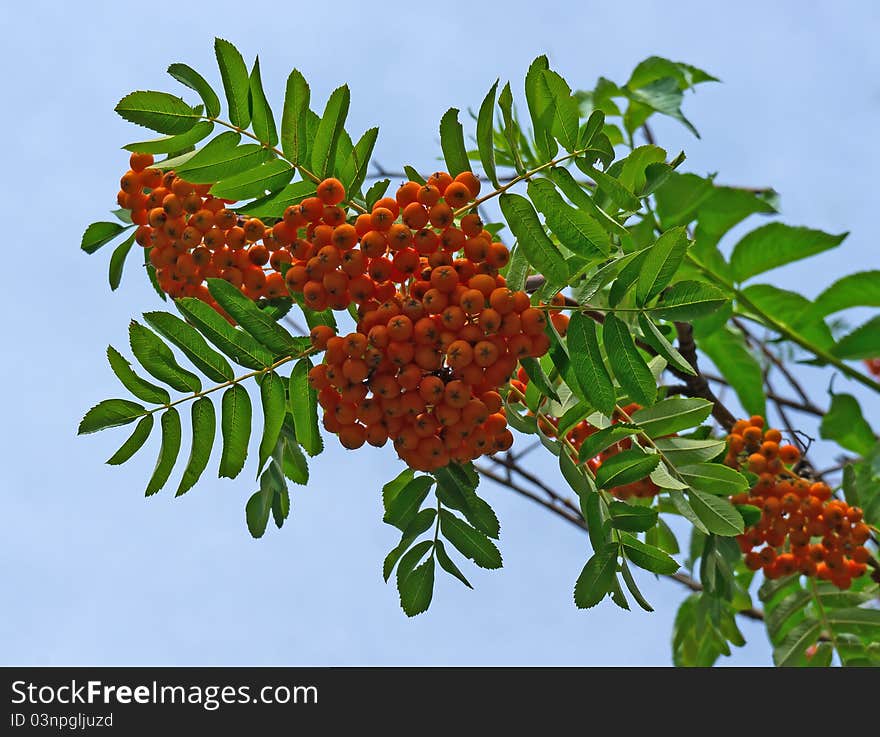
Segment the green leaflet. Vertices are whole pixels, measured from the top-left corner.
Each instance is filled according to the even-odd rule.
[[[549,179],[535,179],[528,184],[528,193],[535,205],[545,216],[548,227],[559,239],[562,244],[574,253],[582,256],[590,261],[607,258],[610,250],[610,242],[607,233],[598,222],[583,210],[576,209],[566,204]]]
[[[246,389],[239,384],[234,384],[224,392],[221,407],[221,430],[223,442],[219,473],[220,477],[234,478],[241,472],[246,459],[251,429],[252,409],[251,401]]]
[[[440,524],[442,534],[461,554],[470,559],[481,568],[494,569],[502,567],[502,560],[501,555],[494,543],[483,533],[443,508],[440,512]]]
[[[831,406],[822,420],[820,427],[820,434],[823,439],[833,440],[843,447],[862,455],[867,455],[876,444],[876,437],[869,423],[864,419],[858,400],[850,394],[841,393],[832,395]]]
[[[183,63],[173,63],[167,69],[168,74],[178,81],[199,94],[204,104],[207,117],[215,118],[220,115],[221,107],[219,98],[207,81],[194,69]]]
[[[746,235],[736,244],[731,255],[730,264],[735,280],[740,282],[788,263],[808,257],[837,246],[847,237],[848,233],[834,235],[803,227],[794,227],[778,222],[773,222],[755,229]]]
[[[570,350],[570,358],[578,384],[588,400],[608,417],[612,414],[615,403],[615,393],[611,378],[605,366],[597,338],[595,325],[591,319],[582,313],[576,312],[571,315],[566,341]]]
[[[482,102],[477,116],[476,139],[481,162],[484,170],[491,183],[497,188],[500,186],[497,177],[495,160],[494,135],[494,109],[497,89],[499,81],[497,78]]]
[[[263,432],[260,443],[258,468],[262,469],[266,462],[272,454],[278,441],[284,421],[286,412],[286,398],[284,380],[276,373],[272,371],[265,374],[260,382],[261,400],[264,419]]]
[[[698,426],[711,414],[713,404],[707,400],[696,398],[674,398],[665,399],[650,407],[643,408],[633,413],[632,420],[640,426],[650,438],[654,438],[675,433]]]
[[[80,248],[87,253],[92,254],[124,231],[132,227],[113,222],[95,222],[88,226],[82,237]]]
[[[272,153],[257,143],[250,144],[234,145],[240,134],[230,132],[220,134],[183,163],[174,167],[181,176],[194,183],[215,183],[247,171],[273,158]],[[163,168],[168,168],[171,162],[159,162]]]
[[[177,458],[181,443],[181,426],[179,414],[175,408],[171,407],[164,412],[161,419],[162,440],[156,465],[146,488],[145,496],[151,496],[163,488],[169,477]]]
[[[144,444],[148,438],[152,430],[154,423],[153,414],[147,414],[141,418],[130,437],[125,442],[106,463],[109,465],[120,465],[128,461]]]
[[[639,305],[645,305],[662,291],[670,282],[681,264],[690,243],[685,228],[681,226],[665,231],[648,250],[636,286],[636,300]]]
[[[617,543],[607,543],[597,550],[595,554],[588,560],[577,579],[574,589],[574,602],[579,609],[590,608],[598,604],[609,592],[616,577],[618,551],[619,547]]]
[[[606,354],[615,377],[632,400],[644,406],[650,405],[655,401],[657,389],[654,377],[635,345],[627,325],[613,314],[607,314],[603,330],[603,340]]]
[[[78,428],[78,434],[88,434],[112,427],[128,424],[146,413],[146,409],[141,405],[131,401],[122,399],[108,399],[91,408],[85,415]]]
[[[190,325],[176,316],[170,313],[156,311],[143,314],[144,318],[151,327],[181,350],[193,364],[211,380],[217,382],[231,381],[235,377],[232,368],[223,356],[212,349],[201,335]]]
[[[306,357],[299,360],[295,365],[290,377],[289,388],[289,393],[290,412],[294,420],[298,442],[309,455],[313,457],[319,454],[323,449],[323,444],[318,427],[317,404],[316,392],[308,385],[308,374],[313,366],[310,358]]]
[[[317,129],[312,146],[312,155],[311,159],[313,173],[319,177],[326,177],[332,175],[336,162],[337,147],[340,135],[343,130],[350,103],[350,93],[347,85],[343,85],[332,92],[329,98]]]
[[[201,382],[197,375],[182,368],[177,362],[171,350],[154,333],[132,319],[129,326],[129,335],[131,349],[137,359],[148,372],[157,379],[182,392],[201,392]]]
[[[831,352],[837,357],[849,360],[871,359],[880,355],[880,316],[871,319],[854,330],[841,338]]]
[[[465,171],[471,171],[464,140],[463,129],[458,117],[460,111],[456,108],[449,108],[440,120],[440,137],[441,147],[449,174],[454,177]]]
[[[248,368],[260,370],[273,364],[273,355],[247,333],[232,326],[214,309],[197,298],[183,298],[176,300],[176,305],[180,311],[206,338],[237,363]]]
[[[419,512],[421,506],[434,483],[434,479],[429,476],[418,476],[409,480],[394,496],[386,506],[386,512],[383,518],[383,522],[394,526],[404,532]]]
[[[264,197],[267,192],[275,193],[287,185],[294,176],[295,171],[288,162],[278,159],[270,159],[252,168],[225,178],[213,185],[210,192],[213,196],[234,200],[245,200],[257,197]]]
[[[310,94],[310,88],[304,77],[298,70],[294,69],[288,77],[282,119],[281,136],[281,145],[286,158],[295,164],[302,165],[309,162],[310,141],[308,135],[308,123],[307,114],[309,110]]]
[[[644,569],[658,574],[669,575],[673,574],[680,568],[679,564],[666,553],[658,548],[640,541],[629,533],[621,532],[621,539],[624,556],[636,565]]]
[[[622,451],[606,459],[599,467],[596,473],[596,483],[599,488],[608,489],[638,481],[647,477],[659,463],[661,457],[656,454],[649,455],[640,450],[634,449]]]
[[[108,360],[112,369],[123,385],[137,398],[149,403],[158,404],[166,404],[171,401],[169,393],[163,388],[144,380],[133,371],[128,361],[112,346],[108,346],[107,351]]]
[[[710,314],[718,309],[728,301],[727,296],[714,286],[696,281],[679,281],[666,291],[652,312],[662,319],[681,321],[687,321]]]
[[[725,536],[732,536],[742,534],[744,527],[743,519],[730,502],[723,498],[702,491],[692,487],[688,494],[691,507],[710,533]],[[686,481],[689,478],[683,475]]]
[[[220,38],[215,38],[215,53],[221,76],[227,100],[230,120],[233,124],[241,128],[247,128],[251,120],[249,101],[250,80],[245,63],[240,53],[233,44]]]
[[[815,300],[812,308],[813,314],[819,317],[824,317],[844,309],[857,306],[863,306],[880,307],[880,271],[875,270],[855,273],[843,277],[822,292]]]
[[[467,587],[472,589],[473,587],[458,567],[450,557],[446,551],[445,546],[442,540],[438,539],[435,544],[434,550],[436,558],[442,569],[456,578]]]
[[[251,105],[252,123],[253,130],[258,139],[274,147],[278,142],[278,136],[273,115],[264,91],[261,78],[259,56],[254,63],[249,80],[249,93]]]
[[[223,308],[238,322],[240,326],[276,356],[287,356],[297,347],[294,337],[268,314],[256,306],[254,302],[242,294],[240,290],[222,279],[217,278],[206,280],[211,294]]]
[[[638,320],[644,340],[666,360],[670,366],[682,372],[695,377],[697,373],[652,321],[643,313],[638,313]]]
[[[111,290],[115,291],[119,286],[123,272],[124,264],[134,242],[134,233],[115,248],[111,256],[108,273],[108,279]]]
[[[552,121],[548,121],[545,115],[546,106],[542,107],[539,97],[539,87],[543,84],[542,73],[549,69],[549,64],[546,56],[542,55],[536,58],[530,66],[525,78],[525,93],[527,104],[531,117],[537,153],[542,161],[548,161],[554,156],[558,149],[556,143],[551,134],[549,126]],[[515,151],[518,146],[514,140],[512,147]],[[506,106],[502,105],[503,111]],[[501,96],[504,97],[504,90]]]
[[[709,357],[732,387],[744,408],[750,414],[765,415],[766,399],[764,389],[763,374],[760,364],[748,348],[741,333],[724,327],[704,335],[698,334],[698,346]]]
[[[638,433],[639,429],[638,425],[623,422],[619,422],[600,430],[588,436],[581,445],[579,451],[579,460],[584,461],[594,457],[606,448],[624,438]]]
[[[404,578],[398,582],[398,588],[401,606],[406,615],[411,617],[424,612],[429,608],[432,599],[435,567],[434,558],[431,557],[415,568]]]
[[[525,198],[519,195],[504,193],[498,198],[501,208],[510,228],[531,265],[554,284],[565,284],[568,278],[569,269],[562,255],[547,235],[531,203]]]
[[[367,174],[373,150],[378,136],[379,128],[375,127],[367,130],[354,146],[349,156],[340,168],[340,178],[347,193],[352,196],[359,192],[363,184]]]
[[[644,532],[654,527],[658,519],[658,513],[656,509],[626,503],[617,501],[613,501],[609,506],[609,512],[611,516],[611,523],[614,528],[634,532]]]
[[[488,536],[497,539],[500,534],[500,524],[496,514],[488,503],[477,495],[476,491],[479,481],[479,477],[471,465],[465,466],[451,464],[443,468],[437,469],[433,474],[438,483],[437,494],[442,503],[463,513],[470,524]]]
[[[199,114],[182,99],[164,92],[150,91],[135,91],[121,99],[114,109],[123,119],[164,134],[174,135],[186,132],[200,120]]]
[[[192,442],[190,455],[175,496],[180,496],[192,488],[204,472],[210,457],[216,432],[216,416],[214,407],[209,397],[201,397],[193,403],[191,408]]]
[[[563,146],[568,152],[573,152],[578,148],[579,114],[577,101],[572,97],[570,87],[559,74],[546,68],[534,77],[534,98],[537,115],[541,122],[541,127],[549,131]]]
[[[149,140],[131,143],[123,147],[127,151],[158,154],[171,154],[188,150],[208,136],[213,130],[214,124],[209,121],[201,121],[186,132],[172,136],[165,136]]]
[[[690,488],[718,496],[729,496],[746,491],[749,487],[748,481],[744,475],[739,472],[720,463],[698,463],[680,466],[676,469]]]

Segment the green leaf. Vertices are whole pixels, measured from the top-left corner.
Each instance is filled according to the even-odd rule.
[[[557,146],[550,133],[549,126],[552,121],[548,121],[542,114],[544,110],[541,105],[539,88],[543,83],[542,75],[544,71],[549,69],[549,63],[546,56],[542,55],[536,58],[529,67],[525,79],[525,92],[528,108],[530,113],[537,152],[543,161],[549,160],[556,154]],[[514,140],[511,144],[513,151],[518,149]],[[502,98],[506,98],[504,92],[509,92],[508,86],[502,92]],[[507,105],[502,103],[502,111],[506,111]]]
[[[383,564],[383,579],[387,582],[395,566],[415,539],[430,528],[434,523],[437,513],[435,508],[427,508],[420,511],[403,533],[400,543],[388,553]],[[425,552],[430,547],[433,541],[429,540],[419,544]],[[410,571],[424,551],[412,563],[409,567]]]
[[[728,301],[726,295],[714,286],[696,281],[680,281],[665,291],[653,311],[658,317],[669,320],[688,321],[714,312]]]
[[[636,296],[637,304],[644,305],[661,292],[670,282],[681,264],[690,243],[685,228],[681,226],[665,231],[648,250],[636,286]]]
[[[561,401],[555,389],[537,359],[527,357],[520,360],[520,364],[524,369],[530,380],[543,395],[551,398],[558,402]]]
[[[403,531],[407,528],[419,512],[421,506],[434,483],[434,479],[428,475],[413,478],[397,493],[389,504],[382,521],[394,526]]]
[[[582,186],[567,169],[558,166],[547,169],[547,175],[573,203],[579,209],[588,211],[592,216],[608,233],[623,236],[629,236],[629,231],[596,204],[591,196],[586,192]]]
[[[653,608],[640,591],[629,568],[626,558],[621,558],[621,572],[625,583],[628,589],[642,609],[649,612],[654,612]]]
[[[264,418],[263,433],[260,442],[258,468],[261,469],[274,451],[280,435],[286,412],[286,399],[284,382],[276,372],[272,371],[264,375],[260,384],[262,410]]]
[[[449,556],[442,540],[438,539],[434,547],[436,558],[443,570],[452,575],[469,588],[473,588],[471,584]]]
[[[643,313],[638,313],[638,320],[644,340],[664,358],[669,365],[680,371],[696,377],[697,373],[652,321]]]
[[[443,503],[450,507],[462,512],[470,523],[479,530],[490,537],[497,539],[500,534],[500,524],[496,515],[489,504],[475,493],[479,478],[471,465],[465,466],[451,464],[443,468],[437,469],[433,474],[438,483],[438,495]]]
[[[652,572],[665,575],[670,575],[678,571],[680,567],[678,563],[666,553],[658,548],[642,542],[627,533],[621,533],[621,540],[624,556],[637,566]]]
[[[148,247],[143,249],[144,253],[144,265],[148,278],[148,280],[156,293],[162,301],[166,301],[167,299],[166,295],[159,285],[156,274],[156,270],[150,261],[150,251],[153,249]]]
[[[683,99],[683,94],[676,80],[672,78],[660,78],[637,89],[629,89],[626,94],[633,102],[629,107],[625,116],[628,130],[633,131],[640,126],[643,120],[649,116],[645,115],[635,121],[631,120],[630,116],[635,107],[642,104],[651,110],[667,115],[679,121],[692,133],[699,139],[699,132],[683,114],[680,109]]]
[[[497,177],[495,161],[494,134],[494,109],[497,89],[499,81],[497,78],[482,102],[478,113],[476,131],[476,140],[482,165],[487,176],[496,189],[500,186]]]
[[[257,143],[237,145],[240,135],[230,131],[219,135],[179,166],[174,167],[179,175],[194,183],[214,183],[245,172],[273,158],[272,153]],[[167,168],[167,162],[160,162],[163,168]]]
[[[155,333],[133,320],[129,324],[129,335],[131,349],[137,359],[148,372],[157,379],[182,392],[201,392],[201,382],[196,375],[182,368],[177,362],[172,352]]]
[[[704,534],[708,534],[708,530],[696,513],[682,492],[677,490],[668,490],[669,498],[677,512],[686,519],[690,521],[698,531]]]
[[[631,192],[622,185],[619,180],[606,173],[599,170],[592,166],[582,166],[581,168],[595,181],[597,185],[610,199],[616,207],[627,212],[635,212],[639,210],[641,206],[640,200]],[[583,162],[578,161],[579,165]]]
[[[647,183],[646,172],[651,165],[665,162],[667,151],[655,145],[643,145],[633,149],[631,153],[621,161],[621,167],[619,177],[620,183],[630,191],[636,193],[645,189]]]
[[[253,201],[237,209],[238,214],[261,218],[280,218],[289,205],[299,204],[308,197],[314,196],[316,192],[316,186],[312,181],[297,181],[287,185],[278,191]]]
[[[605,351],[614,374],[618,381],[633,401],[645,406],[653,403],[656,399],[657,389],[654,377],[635,345],[627,325],[613,314],[607,314],[603,329],[603,340]]]
[[[223,279],[215,278],[206,280],[210,292],[224,310],[236,320],[242,328],[277,356],[286,356],[296,351],[297,343],[291,334],[268,314],[256,306],[252,300],[244,296],[240,290]]]
[[[773,663],[778,667],[799,665],[805,662],[805,649],[817,641],[821,631],[821,623],[813,618],[807,618],[791,630],[780,645],[773,650]]]
[[[823,348],[830,348],[834,342],[832,334],[824,320],[814,315],[811,301],[798,293],[786,290],[767,284],[755,284],[741,290],[740,305],[748,303],[749,307],[744,309],[750,310],[753,305],[766,314],[770,314],[779,322],[787,326],[794,332]]]
[[[470,559],[480,567],[488,569],[495,569],[502,567],[502,560],[501,555],[494,543],[484,534],[480,531],[446,510],[441,508],[440,515],[440,525],[442,534],[461,554]]]
[[[308,116],[310,97],[310,88],[304,77],[298,70],[294,69],[288,77],[282,118],[281,137],[281,145],[286,158],[296,164],[304,164],[308,162],[310,145],[308,133]]]
[[[181,83],[198,93],[204,103],[206,115],[213,118],[219,117],[221,106],[219,98],[210,85],[196,70],[183,63],[173,63],[167,69],[168,74]]]
[[[111,290],[115,291],[118,287],[120,283],[123,271],[124,264],[134,242],[134,233],[132,235],[116,247],[110,259],[108,277]]]
[[[109,465],[120,465],[128,461],[144,444],[148,438],[152,430],[154,423],[153,414],[148,414],[143,416],[128,439],[125,442],[106,463]]]
[[[564,284],[568,277],[568,267],[562,255],[547,235],[531,203],[525,198],[519,195],[505,193],[499,196],[500,206],[510,228],[530,263],[551,282],[555,284]]]
[[[528,193],[535,205],[545,216],[547,225],[565,247],[574,253],[592,261],[607,258],[610,250],[610,243],[607,232],[595,219],[582,210],[573,208],[564,202],[551,181],[547,179],[538,179],[530,182],[528,186]]]
[[[182,314],[212,343],[237,363],[245,367],[260,370],[273,364],[273,355],[247,333],[230,325],[217,311],[199,299],[189,297],[176,300],[176,305]]]
[[[224,392],[221,405],[221,430],[223,442],[219,473],[220,477],[234,478],[241,472],[246,460],[251,429],[252,411],[251,401],[246,389],[239,384],[235,384]]]
[[[167,136],[129,144],[123,147],[127,151],[157,154],[170,154],[188,150],[207,137],[213,130],[214,124],[209,121],[200,121],[187,132],[172,136]]]
[[[833,609],[829,610],[826,615],[829,624],[839,627],[844,631],[874,637],[880,634],[880,610],[856,607]]]
[[[577,579],[574,589],[574,600],[577,607],[581,609],[590,608],[596,605],[610,592],[612,584],[616,577],[618,547],[617,543],[607,543],[596,551],[594,555],[588,560]]]
[[[248,127],[251,120],[249,101],[249,77],[245,63],[241,55],[232,43],[216,37],[215,42],[215,53],[220,71],[228,105],[230,120],[233,124],[243,129]]]
[[[630,449],[614,454],[600,465],[596,473],[596,483],[600,488],[607,489],[631,483],[646,478],[660,462],[660,456],[656,454],[649,455],[638,449]]]
[[[611,378],[606,368],[598,342],[595,325],[591,319],[582,313],[574,312],[571,316],[566,338],[570,351],[570,358],[577,381],[586,398],[607,417],[612,414],[615,404],[615,393]]]
[[[192,446],[188,462],[175,495],[180,496],[192,488],[204,472],[210,457],[216,432],[216,416],[214,407],[210,399],[206,397],[201,397],[194,402],[191,409],[192,439]]]
[[[783,634],[783,627],[792,619],[792,615],[802,614],[812,597],[809,591],[798,587],[794,592],[785,596],[780,601],[765,610],[765,623],[772,642],[778,642]]]
[[[596,489],[592,481],[585,473],[583,469],[578,467],[567,452],[560,452],[559,459],[560,471],[571,488],[580,496],[587,494],[594,493]]]
[[[837,345],[833,347],[832,352],[836,357],[852,360],[869,359],[880,356],[880,316],[873,318],[838,340]]]
[[[343,130],[350,103],[350,93],[347,85],[343,85],[332,92],[327,103],[312,144],[312,167],[313,173],[322,178],[332,175],[336,162],[336,154],[339,137]]]
[[[82,237],[81,244],[81,249],[87,253],[92,254],[97,251],[100,247],[108,243],[121,233],[129,228],[118,223],[112,222],[95,222],[88,226]]]
[[[751,277],[778,267],[816,254],[835,247],[845,239],[848,233],[834,235],[803,227],[796,227],[777,222],[773,222],[751,231],[736,244],[731,255],[730,264],[736,281],[744,281]]]
[[[313,366],[310,358],[306,357],[299,360],[295,365],[290,377],[289,390],[289,397],[290,411],[295,423],[298,442],[309,455],[313,457],[319,454],[323,449],[323,444],[318,427],[317,404],[316,392],[308,385],[308,373]]]
[[[254,63],[249,79],[249,89],[253,131],[259,140],[272,146],[278,144],[278,136],[273,115],[264,91],[261,78],[259,56]]]
[[[440,142],[448,172],[453,177],[465,171],[470,171],[470,166],[464,140],[463,128],[458,118],[460,111],[456,108],[449,108],[442,117],[440,123]]]
[[[561,76],[548,68],[535,77],[534,98],[543,129],[549,130],[568,152],[574,152],[578,147],[579,119],[578,103],[572,96],[569,86]]]
[[[370,210],[376,202],[384,196],[390,184],[390,179],[383,179],[381,180],[377,180],[367,191],[365,195],[365,203]]]
[[[648,507],[633,505],[618,501],[613,501],[609,506],[609,512],[611,516],[611,526],[617,529],[633,532],[639,532],[646,531],[654,527],[658,519],[658,514],[656,510]]]
[[[340,178],[347,193],[351,196],[360,191],[367,174],[373,150],[378,136],[379,128],[374,127],[367,130],[354,146],[351,153],[341,167],[340,172]]]
[[[284,487],[276,490],[272,500],[272,514],[277,528],[282,528],[284,521],[288,518],[290,511],[290,495],[286,485]]]
[[[863,417],[860,406],[855,397],[849,394],[832,394],[831,406],[822,420],[820,427],[820,434],[823,439],[833,440],[843,447],[862,455],[867,455],[876,443],[876,436],[868,423]]]
[[[160,491],[168,480],[179,453],[181,442],[181,426],[179,414],[175,408],[171,407],[164,412],[161,418],[162,441],[156,465],[146,488],[145,496],[150,496]]]
[[[698,334],[698,346],[712,361],[734,390],[747,413],[765,415],[766,399],[764,388],[763,374],[760,364],[747,347],[741,333],[725,328],[713,331],[706,335]]]
[[[677,470],[691,489],[697,489],[718,496],[730,496],[746,491],[749,487],[749,483],[744,475],[729,467],[719,463],[699,463],[679,466]]]
[[[424,612],[428,609],[432,600],[435,568],[434,558],[432,557],[418,566],[398,584],[401,607],[408,617],[412,617]]]
[[[172,135],[183,133],[191,129],[199,120],[199,114],[182,99],[164,92],[150,91],[135,91],[126,96],[116,105],[115,110],[123,119],[141,126],[146,127],[160,133]]]
[[[146,402],[157,404],[166,404],[170,402],[170,396],[166,390],[143,379],[132,370],[129,362],[112,346],[108,346],[107,353],[108,360],[114,372],[124,386],[138,398]]]
[[[261,538],[265,532],[272,506],[274,495],[260,489],[249,498],[245,509],[247,526],[250,533],[254,538]]]
[[[276,192],[289,183],[295,174],[295,170],[285,161],[278,159],[272,159],[247,170],[223,179],[212,186],[210,192],[213,196],[233,200],[244,200],[256,197],[263,197],[268,192]]]
[[[689,496],[690,505],[710,533],[725,536],[731,536],[742,534],[744,529],[744,522],[742,517],[728,500],[704,492],[692,487]],[[688,481],[688,476],[682,474]]]
[[[726,442],[722,439],[708,439],[704,440],[673,437],[675,438],[659,438],[655,440],[655,445],[674,466],[698,463],[715,459],[726,449]]]
[[[297,441],[295,434],[290,434],[286,431],[289,420],[285,417],[285,425],[282,430],[283,436],[281,443],[281,464],[285,477],[297,484],[306,485],[309,480],[309,471],[307,461]]]
[[[396,477],[383,486],[382,493],[383,508],[387,512],[394,500],[399,494],[413,479],[415,475],[413,470],[407,467]]]
[[[145,313],[144,318],[149,325],[161,335],[181,350],[191,362],[211,380],[220,383],[232,380],[234,376],[232,368],[223,356],[212,349],[198,332],[191,326],[173,314],[158,311]]]
[[[812,307],[812,311],[816,316],[823,317],[842,310],[857,306],[880,307],[880,270],[860,272],[843,277],[822,292],[815,300]]]
[[[639,425],[649,437],[653,438],[668,435],[697,426],[710,416],[713,407],[712,403],[706,400],[697,398],[679,398],[675,397],[662,400],[653,406],[638,410],[632,416],[633,421]]]
[[[633,424],[621,422],[609,426],[598,431],[588,436],[581,445],[579,451],[579,458],[582,462],[594,457],[611,445],[623,438],[628,437],[639,432],[639,427]]]

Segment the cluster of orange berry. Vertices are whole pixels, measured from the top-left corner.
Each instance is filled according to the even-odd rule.
[[[399,456],[412,468],[426,471],[508,449],[513,442],[498,389],[507,384],[520,358],[542,356],[549,348],[546,311],[533,307],[526,292],[510,290],[497,270],[509,261],[509,251],[485,230],[477,214],[466,214],[455,226],[455,211],[470,204],[479,192],[479,181],[469,172],[455,178],[438,171],[423,185],[410,181],[400,186],[395,197],[378,200],[369,213],[325,231],[319,224],[311,236],[322,244],[317,251],[297,251],[284,279],[292,292],[302,292],[305,303],[312,307],[358,304],[357,331],[341,337],[324,325],[310,332],[314,346],[325,351],[325,362],[313,368],[309,378],[324,412],[324,425],[349,449],[368,443],[378,447],[391,440]],[[341,184],[333,179],[320,183],[317,196],[327,202],[341,202],[345,195]],[[294,207],[285,212],[285,221],[292,226],[305,216]]]
[[[848,589],[853,579],[865,575],[870,554],[864,546],[870,535],[870,529],[862,520],[862,510],[832,497],[832,490],[825,484],[797,476],[788,468],[800,459],[800,452],[794,445],[781,444],[782,434],[776,429],[764,429],[764,419],[758,415],[746,420],[739,420],[728,435],[726,464],[736,468],[746,468],[759,477],[751,492],[734,495],[731,500],[736,505],[751,504],[763,511],[760,520],[737,538],[748,568],[752,570],[763,569],[765,577],[773,579],[796,573],[829,581],[840,589]]]
[[[122,176],[117,201],[120,206],[130,211],[132,220],[138,227],[134,239],[142,246],[151,248],[149,259],[155,268],[159,287],[172,297],[191,296],[204,300],[222,312],[209,293],[204,283],[207,278],[222,278],[239,288],[252,299],[282,297],[288,294],[281,270],[292,259],[274,236],[274,229],[268,228],[257,218],[244,219],[228,207],[233,202],[208,195],[211,184],[193,184],[175,175],[174,171],[164,172],[152,167],[153,155],[134,153],[130,159],[130,169]]]

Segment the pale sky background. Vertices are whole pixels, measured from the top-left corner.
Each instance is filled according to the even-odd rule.
[[[585,613],[572,606],[572,585],[589,553],[585,536],[530,503],[484,481],[482,489],[501,517],[504,570],[489,573],[466,565],[475,592],[442,575],[429,614],[407,620],[398,607],[396,590],[381,580],[381,561],[399,535],[381,522],[380,487],[400,470],[391,450],[344,453],[334,441],[312,465],[313,483],[292,489],[292,516],[284,528],[253,541],[244,524],[244,503],[252,491],[253,459],[237,481],[213,479],[217,462],[193,491],[174,501],[171,488],[146,501],[142,491],[154,463],[158,438],[121,469],[103,465],[131,428],[77,438],[74,430],[85,409],[104,398],[123,395],[103,356],[108,342],[127,353],[128,319],[161,305],[132,262],[117,294],[106,287],[109,248],[90,258],[78,250],[87,223],[107,218],[126,159],[120,145],[150,136],[112,113],[118,99],[132,89],[182,90],[164,71],[171,61],[188,62],[220,86],[211,48],[215,34],[235,41],[249,61],[259,52],[268,96],[280,114],[284,80],[294,65],[303,71],[320,106],[334,87],[346,80],[352,88],[351,132],[382,124],[375,157],[388,168],[407,163],[432,171],[439,151],[437,124],[446,107],[477,107],[494,78],[510,79],[518,96],[529,61],[543,52],[574,87],[591,87],[599,74],[623,83],[634,65],[652,53],[692,63],[723,79],[687,98],[685,112],[704,136],[699,142],[672,121],[655,126],[662,146],[689,153],[685,169],[704,174],[718,170],[720,182],[772,186],[782,193],[783,221],[852,234],[840,249],[773,273],[768,279],[814,296],[835,278],[856,269],[880,268],[876,232],[877,202],[880,10],[872,2],[627,2],[482,2],[461,6],[384,2],[380,13],[361,2],[340,1],[322,8],[274,1],[181,3],[144,10],[116,2],[53,3],[30,0],[0,6],[5,99],[2,123],[8,279],[0,295],[3,316],[0,517],[4,522],[0,575],[5,593],[0,623],[0,662],[7,664],[669,664],[671,623],[685,592],[673,582],[639,577],[656,613],[623,613],[608,601]],[[723,664],[767,664],[770,652],[762,626],[742,622],[749,644]],[[807,382],[821,405],[830,374],[812,371]],[[562,485],[550,460],[536,468]],[[840,377],[835,388],[865,394]],[[818,461],[832,461],[827,447],[819,447]]]

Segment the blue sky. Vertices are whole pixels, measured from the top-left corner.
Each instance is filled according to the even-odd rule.
[[[574,87],[589,87],[600,74],[623,83],[636,62],[654,53],[698,65],[724,80],[688,98],[685,111],[704,136],[699,142],[672,121],[655,126],[662,146],[688,151],[686,168],[726,183],[773,186],[782,193],[783,221],[852,234],[840,249],[773,273],[770,279],[813,296],[836,277],[857,269],[880,268],[876,237],[877,114],[878,12],[869,2],[628,3],[625,10],[594,2],[530,3],[513,0],[472,4],[464,11],[446,4],[382,3],[382,16],[359,2],[340,1],[318,13],[271,2],[187,4],[141,12],[119,3],[4,3],[0,21],[9,31],[0,50],[7,102],[3,123],[8,265],[16,270],[2,291],[4,420],[0,425],[0,513],[5,521],[0,568],[6,594],[0,625],[0,663],[54,664],[669,664],[671,622],[684,592],[671,582],[641,577],[656,614],[624,613],[608,602],[586,613],[573,608],[572,585],[588,554],[588,542],[577,531],[500,488],[482,488],[502,519],[502,572],[467,571],[476,591],[441,577],[430,612],[410,621],[399,611],[395,590],[381,580],[381,560],[396,541],[395,531],[381,523],[380,487],[400,469],[390,450],[347,453],[332,442],[312,466],[313,483],[293,490],[292,519],[256,542],[245,529],[243,506],[251,490],[252,464],[236,482],[206,477],[181,500],[164,493],[145,501],[142,491],[158,450],[154,442],[122,469],[102,465],[126,436],[125,429],[77,439],[74,429],[85,408],[120,392],[103,356],[108,342],[126,351],[128,319],[161,305],[131,265],[117,294],[106,283],[107,252],[88,258],[77,249],[82,229],[110,209],[126,158],[118,147],[145,136],[111,111],[118,99],[131,89],[177,89],[164,70],[171,61],[186,61],[216,81],[211,39],[217,34],[235,42],[249,59],[259,52],[265,86],[278,112],[286,74],[296,65],[311,83],[313,99],[321,101],[342,81],[352,86],[351,131],[382,124],[375,157],[389,168],[408,163],[432,171],[439,151],[437,122],[448,106],[476,107],[495,78],[509,79],[517,92],[530,59],[543,52]],[[769,649],[761,626],[742,624],[749,643],[726,663],[768,663]],[[823,404],[828,374],[809,370],[806,383]],[[549,460],[535,467],[549,478],[559,479]],[[831,461],[830,448],[818,446],[817,459]],[[840,377],[835,387],[864,395]],[[880,406],[874,398],[864,404],[875,417]]]

